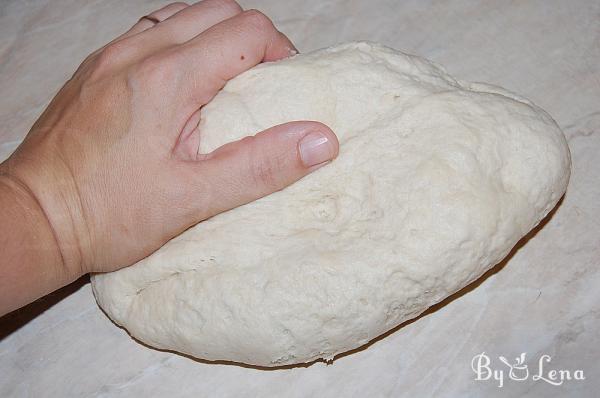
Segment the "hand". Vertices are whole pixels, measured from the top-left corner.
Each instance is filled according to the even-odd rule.
[[[325,126],[316,122],[295,122],[273,127],[256,135],[226,145],[207,155],[198,155],[200,109],[233,77],[261,62],[280,60],[295,52],[294,46],[263,14],[252,10],[244,12],[234,1],[206,0],[191,6],[181,3],[171,4],[142,19],[127,32],[87,58],[50,104],[17,150],[0,168],[5,183],[36,212],[46,216],[67,281],[87,272],[112,271],[141,259],[187,228],[209,217],[281,189],[334,158],[338,150],[337,137]],[[316,147],[301,143],[325,136],[326,142]]]

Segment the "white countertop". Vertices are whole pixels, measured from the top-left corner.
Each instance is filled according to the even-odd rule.
[[[152,397],[157,396],[180,397],[283,397],[405,397],[530,397],[599,396],[600,381],[600,2],[592,0],[485,1],[293,0],[242,1],[242,6],[258,8],[272,17],[279,27],[304,51],[344,41],[363,39],[375,41],[440,62],[457,78],[495,83],[529,98],[552,114],[567,135],[573,158],[573,172],[568,192],[558,209],[511,257],[470,287],[363,350],[338,358],[331,366],[319,362],[311,366],[267,371],[234,365],[206,363],[142,346],[113,324],[97,307],[87,280],[82,280],[0,320],[0,397]],[[68,79],[83,58],[148,12],[165,3],[161,1],[4,0],[0,2],[0,159],[4,159],[16,146],[63,82]],[[544,353],[552,357],[542,370],[547,377],[549,369],[582,370],[586,380],[571,380],[558,387],[531,377],[538,372],[538,361]],[[504,371],[504,385],[499,389],[497,380],[477,381],[471,367],[472,357],[484,351],[491,357],[491,368]],[[531,376],[523,382],[509,379],[508,368],[497,359],[501,354],[511,362],[524,351]]]

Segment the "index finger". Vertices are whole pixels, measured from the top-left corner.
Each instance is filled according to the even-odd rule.
[[[184,102],[183,106],[197,109],[208,102],[225,84],[230,79],[262,62],[273,61],[281,59],[297,53],[295,47],[285,35],[277,30],[270,19],[258,11],[254,10],[249,10],[217,24],[175,49],[178,66],[182,68],[186,80],[192,85],[179,97]]]

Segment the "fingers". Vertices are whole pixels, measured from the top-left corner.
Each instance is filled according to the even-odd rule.
[[[144,31],[145,32],[135,38],[136,45],[139,49],[138,56],[141,58],[167,48],[186,42],[216,24],[241,13],[243,9],[233,0],[204,0],[183,9],[153,27]],[[139,22],[145,24],[152,22],[145,20]]]
[[[188,4],[181,2],[168,4],[168,5],[147,15],[148,19],[143,17],[126,32],[111,41],[91,54],[88,59],[92,58],[110,46],[125,39],[131,38],[137,34],[143,32],[156,25],[157,24],[151,20],[153,19],[162,22],[178,12],[188,7]]]
[[[176,62],[183,70],[185,80],[193,84],[180,96],[180,100],[184,102],[183,106],[187,106],[196,109],[208,102],[224,85],[228,80],[262,62],[279,60],[296,53],[295,47],[287,37],[276,29],[270,19],[263,14],[255,10],[248,10],[224,21],[207,30],[188,42],[174,49]]]
[[[151,20],[155,20],[161,22],[166,20],[175,14],[189,7],[188,3],[180,2],[176,2],[167,5],[162,8],[151,13],[142,18],[126,32],[116,39],[118,40],[135,35],[155,26],[157,24]]]
[[[196,197],[203,198],[210,198],[210,203],[203,203],[206,213],[202,216],[205,218],[241,205],[282,189],[325,164],[337,156],[339,144],[336,136],[329,128],[320,123],[304,121],[287,123],[273,127],[250,137],[222,146],[195,164],[197,168],[194,179],[199,183],[189,185],[198,190]]]

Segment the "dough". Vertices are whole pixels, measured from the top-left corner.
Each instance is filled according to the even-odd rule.
[[[132,336],[154,347],[173,350],[208,360],[228,360],[269,367],[325,359],[359,346],[418,314],[478,278],[507,255],[513,246],[553,208],[566,189],[570,173],[570,154],[563,134],[549,115],[528,101],[498,87],[457,81],[432,62],[371,43],[360,42],[341,45],[258,66],[231,80],[202,112],[200,152],[208,152],[223,144],[283,122],[302,119],[323,121],[337,133],[341,144],[339,159],[282,191],[204,221],[175,238],[147,258],[124,270],[92,276],[92,285],[98,303],[116,323],[125,327]]]

